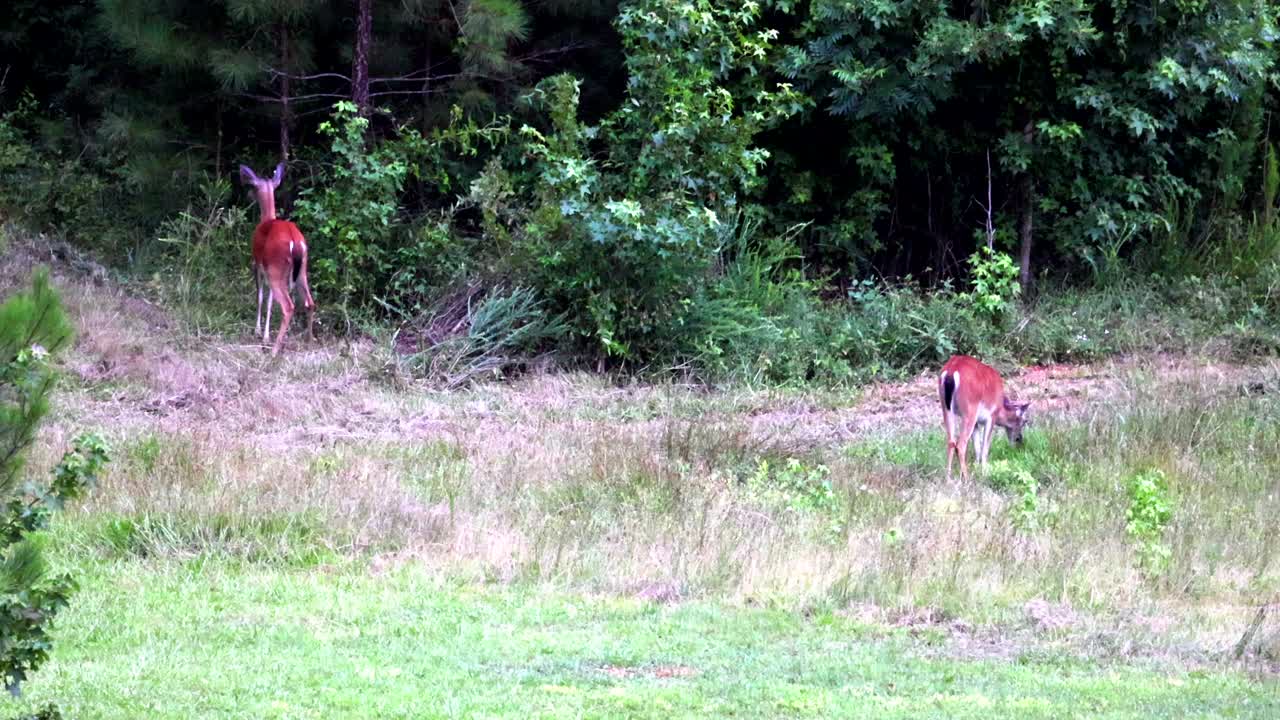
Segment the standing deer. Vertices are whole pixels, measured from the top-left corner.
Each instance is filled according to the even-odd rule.
[[[1002,378],[996,370],[971,357],[965,356],[954,356],[943,366],[939,380],[939,389],[947,447],[946,479],[951,480],[953,452],[959,455],[962,479],[967,481],[969,476],[966,459],[969,444],[976,426],[981,422],[984,431],[976,438],[975,455],[981,466],[986,465],[995,426],[1004,427],[1010,444],[1021,445],[1023,438],[1023,429],[1028,421],[1030,402],[1013,402],[1006,397]]]
[[[278,302],[284,317],[272,350],[273,358],[280,351],[294,312],[294,303],[290,294],[296,281],[301,287],[301,300],[308,314],[308,334],[314,340],[314,304],[307,278],[307,264],[308,250],[305,238],[294,223],[276,218],[274,193],[283,178],[285,166],[279,163],[270,179],[259,178],[248,166],[240,165],[241,178],[253,187],[261,213],[261,219],[253,235],[252,252],[252,266],[257,287],[258,309],[255,333],[261,332],[264,345],[269,341],[272,301]],[[263,284],[268,286],[265,328],[262,322]]]

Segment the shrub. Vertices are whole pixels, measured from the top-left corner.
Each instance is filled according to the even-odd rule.
[[[987,482],[994,488],[1015,495],[1015,499],[1009,510],[1011,519],[1015,527],[1024,531],[1035,531],[1040,525],[1039,483],[1033,474],[1023,467],[1015,465],[1006,460],[995,460],[988,464]]]
[[[714,273],[721,227],[756,187],[767,153],[753,146],[756,134],[800,110],[802,102],[789,86],[769,84],[761,70],[777,33],[758,27],[760,6],[727,7],[703,0],[682,4],[642,0],[624,5],[615,21],[625,50],[629,77],[626,100],[595,127],[585,127],[578,120],[579,83],[565,74],[546,78],[527,97],[527,104],[543,116],[520,128],[517,146],[505,163],[492,162],[473,186],[469,200],[482,211],[484,232],[490,242],[512,248],[504,268],[522,284],[538,290],[556,312],[562,312],[579,349],[635,363],[670,362],[690,347],[690,310]]]
[[[411,353],[406,362],[412,373],[447,387],[457,387],[483,376],[501,376],[523,363],[525,359],[556,343],[566,333],[563,318],[547,312],[542,301],[530,289],[516,288],[509,291],[494,291],[480,297],[480,293],[462,293],[439,304],[436,309],[423,315],[425,322],[407,327],[401,333],[408,333],[404,339],[421,348]]]
[[[449,157],[475,155],[479,144],[499,145],[508,131],[500,121],[483,127],[462,119],[461,111],[454,107],[449,124],[425,135],[411,128],[401,126],[393,136],[374,141],[366,140],[369,119],[359,116],[352,102],[338,102],[332,118],[320,125],[320,133],[330,139],[330,155],[323,160],[322,171],[301,189],[296,206],[297,221],[312,241],[309,274],[317,292],[334,298],[333,304],[347,310],[389,309],[400,315],[418,312],[467,272],[459,233],[452,232],[449,213],[414,218],[400,212],[412,181],[427,182],[440,191],[448,191],[457,181],[458,170]]]
[[[971,304],[977,313],[997,325],[1004,325],[1021,292],[1018,276],[1019,269],[1008,254],[996,251],[982,244],[968,259],[972,276],[972,291],[961,296],[962,300]]]
[[[774,467],[766,460],[760,460],[755,470],[746,480],[746,488],[749,494],[766,507],[798,514],[814,514],[826,518],[825,531],[833,538],[843,533],[845,524],[845,499],[833,486],[829,477],[831,471],[824,465],[810,466],[795,458],[789,458],[779,467]]]
[[[1132,476],[1128,482],[1129,505],[1126,514],[1126,531],[1135,544],[1139,566],[1152,575],[1161,575],[1167,570],[1172,554],[1170,548],[1162,540],[1165,530],[1172,519],[1174,507],[1165,473],[1157,469],[1150,469]]]
[[[55,378],[47,362],[48,354],[67,344],[72,332],[45,272],[36,273],[31,291],[18,294],[0,306],[0,504],[0,618],[0,676],[11,693],[17,694],[22,683],[47,659],[50,644],[45,625],[66,605],[76,584],[68,574],[50,576],[39,545],[33,542],[32,535],[48,526],[52,513],[84,494],[93,484],[108,456],[104,442],[92,435],[80,436],[57,466],[49,483],[19,482],[23,476],[23,452],[30,445],[39,422],[47,412]]]

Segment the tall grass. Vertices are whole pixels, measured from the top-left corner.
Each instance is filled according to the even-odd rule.
[[[1267,393],[1240,395],[1235,386],[1208,381],[1174,384],[1139,378],[1088,406],[1076,420],[1050,419],[1033,428],[1021,452],[998,440],[992,454],[999,473],[1023,473],[1035,482],[1012,482],[993,475],[964,486],[943,484],[941,440],[932,432],[794,448],[762,438],[747,414],[715,413],[689,419],[657,409],[658,419],[552,414],[528,407],[518,418],[470,411],[474,403],[434,412],[453,429],[445,441],[354,439],[320,447],[268,445],[220,431],[185,430],[119,440],[118,460],[94,502],[74,515],[72,542],[103,555],[185,556],[228,555],[256,560],[312,563],[319,557],[411,554],[446,573],[503,582],[534,582],[624,594],[660,586],[675,596],[735,597],[797,606],[927,608],[974,619],[1002,619],[1037,597],[1105,616],[1160,614],[1229,635],[1243,610],[1280,590],[1275,521],[1280,509],[1280,387],[1273,369],[1256,380]],[[1168,562],[1155,572],[1143,565],[1139,543],[1125,528],[1133,477],[1155,470],[1166,479],[1174,514],[1155,539],[1169,550]],[[567,385],[569,406],[585,391]]]

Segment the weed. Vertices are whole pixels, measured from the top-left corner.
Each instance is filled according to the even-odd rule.
[[[1009,509],[1011,519],[1015,527],[1025,532],[1031,532],[1039,527],[1041,520],[1040,514],[1039,483],[1031,472],[1021,467],[1017,467],[1006,460],[996,460],[989,463],[987,481],[996,489],[1012,493],[1015,499]]]
[[[760,460],[755,470],[746,483],[748,494],[766,506],[801,514],[814,513],[827,518],[826,531],[833,539],[842,536],[844,529],[844,498],[833,486],[829,477],[831,471],[824,465],[810,466],[795,458],[788,458],[782,467],[771,467],[768,460]]]
[[[1154,576],[1162,575],[1168,568],[1172,555],[1171,549],[1162,541],[1166,529],[1173,518],[1174,506],[1165,474],[1159,469],[1150,469],[1136,474],[1129,478],[1127,485],[1129,498],[1129,504],[1126,514],[1126,531],[1135,544],[1139,564],[1145,571]]]

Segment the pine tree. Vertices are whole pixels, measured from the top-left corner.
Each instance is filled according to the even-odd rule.
[[[44,627],[61,608],[65,607],[76,584],[69,575],[51,575],[39,547],[30,541],[31,534],[47,527],[52,513],[89,490],[108,457],[102,440],[92,435],[77,437],[74,448],[64,456],[49,484],[24,483],[24,454],[33,441],[35,431],[47,411],[56,376],[48,363],[49,355],[68,344],[72,331],[45,271],[36,272],[31,291],[19,293],[0,306],[0,677],[9,691],[16,696],[22,682],[47,659],[50,643]]]

